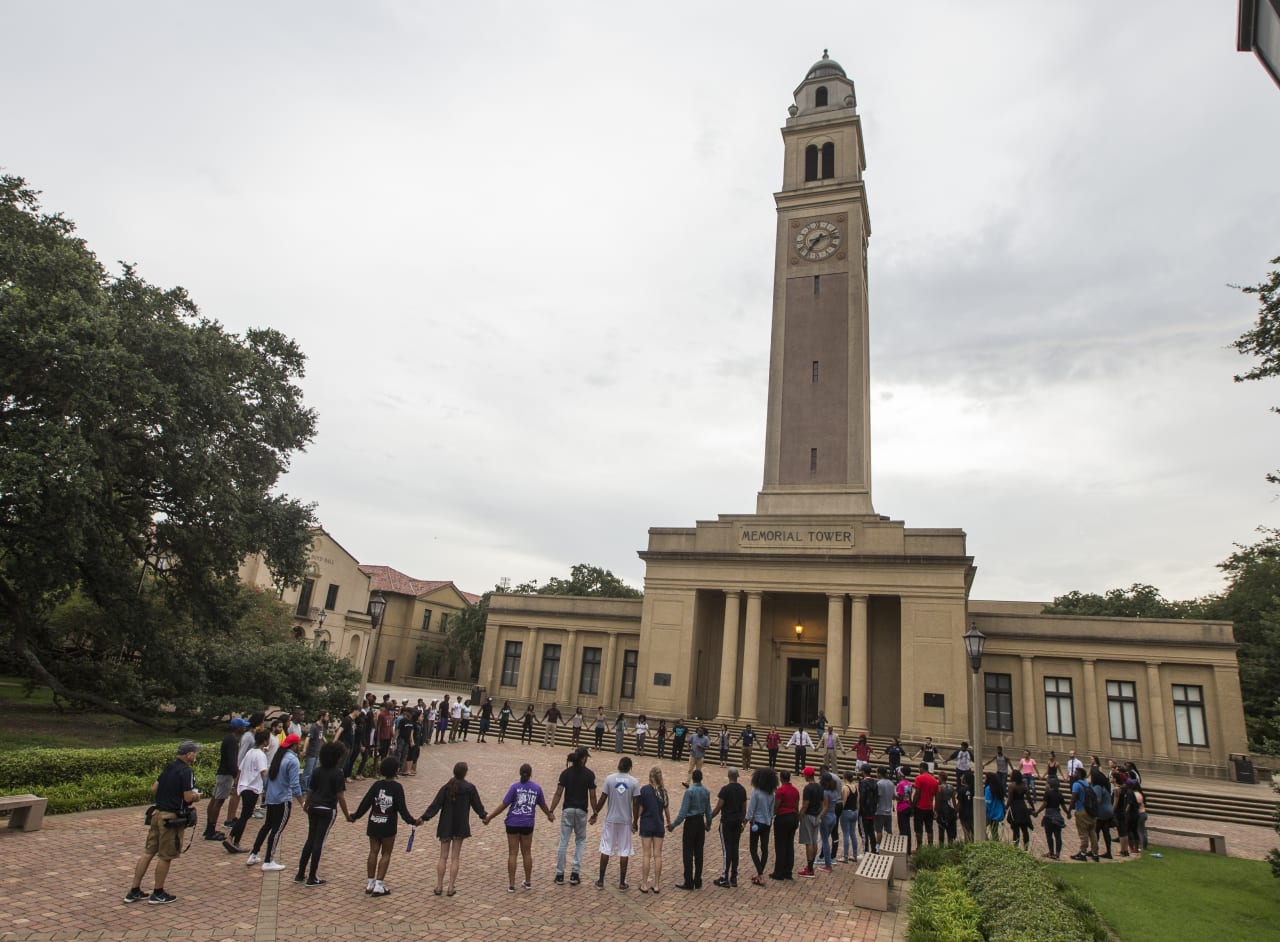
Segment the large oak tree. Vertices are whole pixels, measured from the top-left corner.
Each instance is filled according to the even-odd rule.
[[[304,566],[312,508],[276,491],[291,455],[313,439],[316,419],[298,388],[306,360],[296,343],[273,329],[251,329],[238,336],[202,314],[183,289],[148,285],[131,265],[109,274],[63,216],[42,212],[36,194],[17,176],[0,179],[0,639],[21,669],[62,696],[143,720],[199,679],[182,675],[233,633],[248,605],[235,576],[245,555],[261,551],[282,582],[297,581]],[[70,621],[50,615],[74,593],[94,608],[96,617]],[[146,561],[163,555],[171,563],[160,578],[147,578]]]

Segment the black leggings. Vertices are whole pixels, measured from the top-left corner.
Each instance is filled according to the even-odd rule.
[[[320,808],[312,808],[308,813],[308,835],[300,856],[297,872],[298,876],[304,876],[312,881],[316,880],[321,855],[326,838],[336,817],[336,809]]]
[[[878,850],[878,841],[876,833],[875,822],[874,816],[861,816],[859,820],[862,833],[865,851],[871,853],[876,853]]]
[[[749,837],[749,849],[752,861],[758,876],[762,876],[768,863],[769,853],[769,837],[771,829],[771,825],[755,823],[750,825],[751,829]]]
[[[233,825],[229,834],[230,843],[238,845],[257,805],[260,796],[258,792],[247,789],[239,793],[241,801],[239,816]]]
[[[264,822],[255,839],[252,852],[256,854],[265,847],[264,861],[275,861],[275,856],[283,831],[291,816],[292,800],[282,803],[265,805],[266,816]]]
[[[897,825],[899,834],[907,837],[907,853],[910,854],[912,850],[912,830],[911,826],[912,818],[912,811],[909,809],[897,812]]]
[[[1012,831],[1012,839],[1013,843],[1017,844],[1021,841],[1029,844],[1031,836],[1031,832],[1030,823],[1020,823],[1016,822],[1011,819],[1009,823]]]

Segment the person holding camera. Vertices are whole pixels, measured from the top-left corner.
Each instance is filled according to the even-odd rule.
[[[177,897],[165,892],[164,885],[172,861],[181,855],[182,837],[194,817],[194,803],[200,799],[200,793],[195,787],[194,774],[191,767],[202,746],[188,739],[178,746],[176,757],[161,773],[151,788],[156,804],[151,816],[144,851],[137,861],[133,885],[124,898],[125,904],[145,900],[154,905],[174,902]],[[149,895],[140,888],[153,859],[157,857],[153,890]]]

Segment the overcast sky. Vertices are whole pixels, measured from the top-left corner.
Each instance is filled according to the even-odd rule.
[[[298,339],[309,358],[305,396],[319,412],[319,435],[283,482],[288,494],[317,503],[320,522],[358,559],[482,593],[501,578],[542,580],[588,561],[641,586],[647,530],[753,511],[762,476],[775,213],[786,108],[809,67],[826,46],[855,82],[865,135],[870,237],[873,498],[877,511],[916,527],[963,527],[978,568],[974,598],[1033,599],[1148,581],[1176,599],[1218,590],[1217,563],[1262,525],[1280,525],[1280,503],[1263,474],[1280,466],[1280,384],[1233,384],[1248,362],[1228,346],[1256,318],[1257,302],[1226,286],[1261,282],[1280,250],[1280,92],[1253,56],[1235,51],[1236,0],[1147,3],[843,3],[820,9],[766,2],[612,4],[516,2],[77,3],[7,0],[0,77],[6,90],[0,165],[42,191],[45,208],[69,215],[105,264],[131,260],[153,284],[186,286],[205,312],[234,330],[271,325]]]

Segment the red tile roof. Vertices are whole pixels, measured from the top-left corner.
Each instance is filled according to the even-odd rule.
[[[452,586],[470,604],[476,604],[481,600],[480,596],[460,590],[449,580],[421,580],[415,579],[389,566],[359,565],[359,570],[371,577],[370,591],[382,591],[416,598],[446,586]]]

